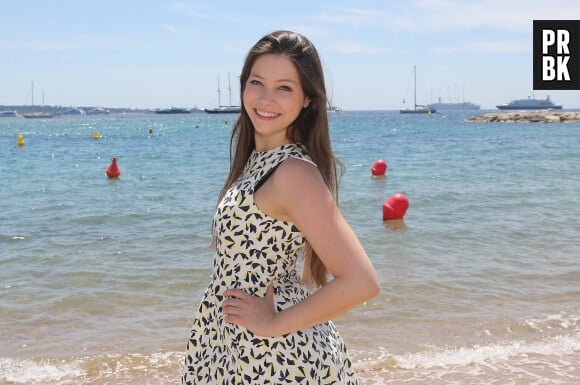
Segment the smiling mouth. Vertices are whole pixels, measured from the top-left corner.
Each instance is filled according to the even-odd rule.
[[[261,117],[268,118],[274,118],[280,115],[280,114],[268,112],[266,111],[255,109],[256,114]]]

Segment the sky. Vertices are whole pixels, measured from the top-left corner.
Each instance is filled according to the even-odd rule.
[[[2,1],[0,16],[0,105],[31,105],[34,87],[34,104],[66,106],[98,106],[124,108],[214,107],[220,104],[230,104],[228,82],[231,88],[231,104],[239,104],[239,75],[247,51],[262,36],[277,29],[288,29],[304,34],[315,44],[323,62],[327,92],[333,104],[345,110],[389,110],[403,108],[402,100],[413,101],[413,66],[417,72],[417,103],[422,104],[438,101],[453,102],[469,101],[481,105],[482,109],[495,109],[495,105],[532,95],[538,98],[550,97],[565,108],[580,108],[580,91],[533,91],[533,20],[580,20],[580,0],[404,0],[349,1],[335,0],[239,1],[217,0],[181,1],[119,0],[31,1]],[[222,97],[218,102],[218,78]]]

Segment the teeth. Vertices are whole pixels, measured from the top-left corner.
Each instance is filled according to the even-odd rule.
[[[274,117],[278,115],[275,113],[265,112],[267,111],[256,110],[257,114],[264,117]]]

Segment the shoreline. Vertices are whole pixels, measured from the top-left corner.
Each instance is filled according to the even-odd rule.
[[[536,110],[532,111],[518,111],[486,113],[469,118],[468,121],[473,122],[496,123],[576,123],[580,122],[580,112],[562,111],[555,112],[551,110],[539,111]]]

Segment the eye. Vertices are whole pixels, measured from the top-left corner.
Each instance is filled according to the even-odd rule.
[[[285,86],[280,86],[279,89],[283,91],[290,92],[293,90],[288,86],[284,85]]]
[[[255,79],[252,79],[248,81],[249,84],[254,85],[260,85],[261,83],[260,81]]]

